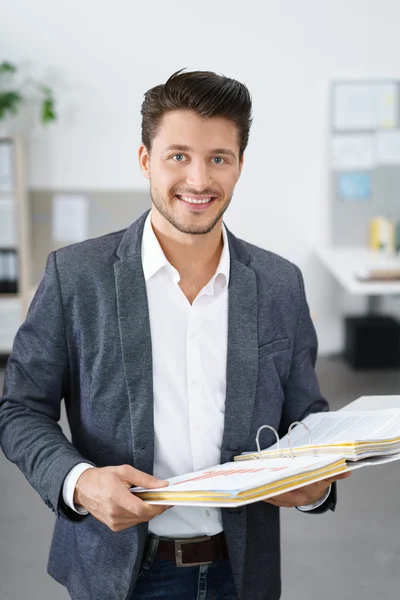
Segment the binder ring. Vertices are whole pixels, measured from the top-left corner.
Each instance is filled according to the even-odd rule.
[[[277,450],[279,451],[280,449],[279,436],[276,430],[271,426],[267,425],[263,425],[258,429],[256,437],[256,442],[258,454],[259,459],[262,460],[261,450],[259,440],[260,434],[263,429],[267,428],[274,432],[275,435],[277,440]]]
[[[295,458],[294,457],[293,447],[291,442],[290,435],[292,428],[296,425],[301,425],[307,430],[309,439],[309,444],[311,447],[312,443],[312,438],[310,430],[307,425],[303,422],[298,421],[294,421],[290,426],[288,430],[288,434],[287,434],[291,458]]]

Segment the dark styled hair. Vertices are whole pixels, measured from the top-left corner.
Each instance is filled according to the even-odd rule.
[[[142,142],[150,152],[151,150],[152,142],[157,133],[160,122],[165,113],[176,110],[190,110],[194,111],[204,118],[223,117],[232,121],[236,124],[240,148],[240,158],[247,147],[252,119],[252,107],[251,98],[248,88],[240,82],[212,72],[204,71],[184,72],[180,70],[172,75],[166,83],[153,87],[145,93],[141,109],[142,119]]]

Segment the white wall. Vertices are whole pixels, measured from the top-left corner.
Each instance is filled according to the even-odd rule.
[[[400,2],[396,0],[204,0],[197,2],[151,0],[143,4],[132,0],[73,0],[55,2],[51,0],[0,0],[0,57],[31,64],[35,74],[54,84],[59,100],[59,122],[44,132],[38,125],[31,130],[29,148],[29,181],[32,188],[89,189],[113,188],[128,189],[146,187],[136,163],[136,150],[140,137],[140,106],[144,92],[180,68],[213,70],[243,81],[250,87],[254,102],[254,125],[246,158],[246,166],[227,217],[227,223],[238,235],[281,254],[300,265],[305,275],[309,301],[319,336],[321,353],[339,350],[341,344],[340,312],[348,300],[313,257],[313,248],[329,238],[329,208],[326,152],[329,82],[334,78],[359,77],[400,77]]]

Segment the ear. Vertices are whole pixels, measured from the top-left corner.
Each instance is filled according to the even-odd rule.
[[[147,179],[150,179],[150,155],[148,149],[143,144],[139,147],[138,154],[139,164],[142,171],[142,172]]]
[[[244,160],[244,154],[242,154],[241,158],[239,160],[239,170],[238,179],[240,178],[242,171]]]

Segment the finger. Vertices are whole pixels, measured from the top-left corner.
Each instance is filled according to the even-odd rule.
[[[282,494],[279,494],[281,495],[271,497],[265,500],[264,501],[272,504],[279,507],[289,507],[293,506],[293,495],[290,493],[286,493]]]
[[[279,506],[291,507],[300,506],[306,506],[315,502],[324,496],[324,494],[328,491],[330,483],[323,479],[322,481],[311,484],[298,489],[287,492],[276,497]]]
[[[131,515],[135,515],[139,517],[143,521],[151,519],[154,514],[153,509],[159,507],[154,507],[145,502],[133,493],[132,493],[127,490],[127,496],[124,495],[123,501],[121,502],[121,506]]]
[[[263,501],[266,503],[268,503],[273,505],[279,508],[290,508],[293,506],[282,500],[279,500],[271,498],[272,499],[267,499]]]
[[[320,481],[295,491],[296,499],[296,506],[306,506],[314,503],[321,500],[324,496],[329,490],[331,483],[327,480]]]
[[[349,471],[347,472],[346,472],[336,476],[328,478],[324,481],[326,481],[331,484],[332,483],[336,481],[346,479],[350,477],[351,476],[351,472]]]
[[[132,485],[149,489],[153,489],[159,487],[165,487],[169,485],[167,481],[159,479],[151,475],[138,470],[133,467],[129,465],[123,465],[119,468],[119,472],[124,479]]]
[[[154,513],[155,514],[161,514],[173,507],[174,506],[159,505],[149,504],[145,502],[145,504],[148,504]]]
[[[131,500],[125,506],[130,513],[135,515],[142,521],[148,521],[157,516],[162,514],[172,506],[166,505],[154,505],[149,503],[142,500],[138,497],[131,493],[130,494]]]

